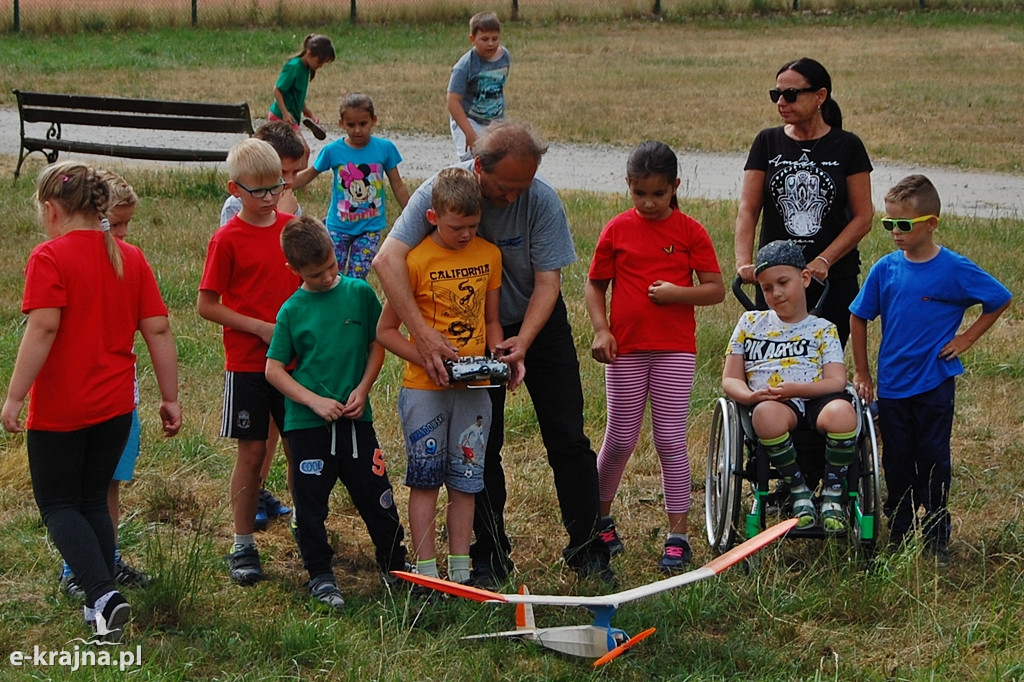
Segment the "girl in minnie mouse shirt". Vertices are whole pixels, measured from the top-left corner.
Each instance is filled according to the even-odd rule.
[[[386,192],[384,184],[386,178],[396,199],[404,209],[410,197],[397,168],[402,158],[393,142],[371,135],[378,121],[372,100],[363,93],[348,93],[341,102],[339,125],[348,135],[324,147],[313,164],[298,174],[293,188],[301,188],[323,171],[334,169],[332,196],[325,223],[333,241],[341,274],[366,280],[386,226]]]

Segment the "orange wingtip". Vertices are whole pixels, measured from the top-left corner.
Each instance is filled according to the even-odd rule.
[[[494,601],[507,601],[504,595],[486,590],[427,576],[410,572],[394,570],[391,574],[407,581],[453,595],[481,602]]]
[[[735,564],[783,536],[798,524],[797,518],[791,518],[768,528],[760,533],[709,562],[702,567],[711,570],[716,574]]]
[[[616,658],[639,642],[653,634],[657,628],[651,627],[626,641],[626,642],[616,647],[603,656],[596,660],[593,665],[595,668],[601,666]]]

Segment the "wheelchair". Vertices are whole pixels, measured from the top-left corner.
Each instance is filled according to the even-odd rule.
[[[767,453],[756,437],[752,424],[750,408],[725,397],[719,397],[714,407],[708,447],[705,496],[706,528],[709,545],[716,554],[722,554],[740,541],[750,538],[777,521],[792,515],[785,492],[769,490],[773,480],[781,481],[780,475],[770,465]],[[857,417],[857,456],[848,471],[844,502],[848,525],[845,535],[853,547],[867,557],[873,556],[882,519],[880,463],[877,433],[870,409],[849,383],[845,389],[851,397]],[[799,428],[792,433],[800,467],[811,488],[815,489],[824,474],[824,436],[813,429]],[[791,530],[787,537],[825,538],[827,534],[819,523],[810,528]],[[742,283],[738,277],[733,284],[733,292],[747,311],[756,308],[740,287]],[[819,309],[828,290],[826,285],[815,309]]]

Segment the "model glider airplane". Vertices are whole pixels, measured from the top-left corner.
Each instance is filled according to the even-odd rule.
[[[655,632],[655,628],[650,628],[631,638],[623,631],[611,626],[611,619],[618,607],[623,604],[712,577],[746,558],[784,535],[797,524],[796,519],[790,519],[769,528],[697,569],[646,585],[604,596],[559,596],[530,594],[524,586],[518,594],[503,594],[404,571],[392,571],[393,574],[405,580],[443,592],[482,602],[516,604],[516,630],[469,636],[463,639],[474,639],[494,637],[517,637],[535,641],[548,648],[571,655],[596,658],[595,666],[603,665]],[[581,606],[591,611],[595,618],[592,625],[539,628],[534,624],[533,604],[564,606]]]

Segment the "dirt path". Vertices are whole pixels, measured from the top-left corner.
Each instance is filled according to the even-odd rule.
[[[874,204],[880,211],[886,190],[909,173],[924,173],[935,183],[942,197],[944,211],[974,217],[1024,217],[1024,177],[1005,174],[966,172],[945,168],[929,168],[886,163],[876,160],[872,180]],[[624,171],[628,149],[610,146],[553,144],[543,161],[540,173],[558,189],[583,190],[605,193],[625,192]],[[681,152],[681,196],[715,199],[736,199],[739,195],[745,154],[713,154],[697,152]],[[404,158],[400,169],[404,178],[423,179],[455,160],[450,138],[396,134],[380,131],[382,135],[395,142]],[[16,109],[0,108],[0,154],[12,155],[11,172],[17,157],[19,141],[19,121]],[[203,135],[139,131],[138,142],[169,146],[185,144],[192,146]],[[102,157],[91,157],[95,162],[111,166],[137,164],[153,166],[156,162],[140,162]],[[102,141],[104,132],[113,140],[125,131],[88,128],[89,140]],[[29,130],[31,135],[45,136],[45,126],[37,125]],[[314,154],[325,144],[308,138]],[[337,136],[338,130],[329,130],[329,141]],[[211,145],[222,146],[224,140],[211,140]],[[161,164],[172,165],[195,168],[195,164]],[[64,135],[71,137],[74,133],[69,125]]]

